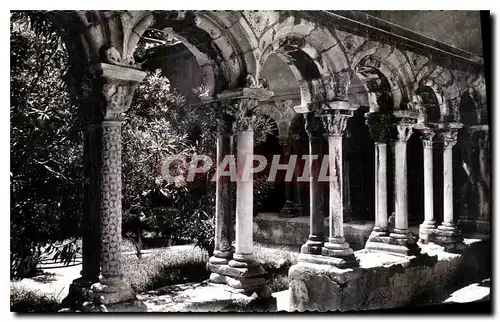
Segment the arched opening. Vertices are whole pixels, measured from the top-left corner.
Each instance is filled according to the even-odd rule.
[[[320,78],[321,75],[315,63],[301,48],[304,44],[302,40],[289,37],[280,43],[279,48],[265,58],[259,75],[266,80],[270,90],[274,92],[275,99],[281,98],[294,101],[297,106],[301,97],[298,80],[307,80]],[[301,156],[309,154],[309,143],[307,134],[305,130],[304,115],[297,115],[283,111],[279,111],[290,118],[294,115],[296,116],[288,121],[290,125],[288,134],[288,138],[290,146],[290,154],[297,154],[297,162],[294,174],[294,179],[290,183],[292,200],[294,204],[294,214],[308,216],[309,214],[309,182],[297,182],[296,178],[301,176],[304,168],[304,161]],[[327,153],[328,147],[326,139],[322,138],[321,142],[324,153]],[[326,214],[328,214],[328,197],[325,195],[324,209]],[[276,199],[275,203],[281,202],[280,209],[284,206],[285,199]],[[283,184],[282,189],[286,189]]]
[[[161,70],[162,74],[170,80],[171,86],[184,96],[188,104],[199,104],[201,95],[211,95],[215,91],[219,91],[226,88],[228,83],[227,75],[222,75],[219,67],[223,60],[218,49],[206,32],[189,24],[185,27],[186,22],[165,20],[157,23],[145,31],[134,54],[135,58],[141,65],[143,70],[148,71]],[[179,26],[185,26],[184,30]]]
[[[272,163],[274,155],[278,155],[282,156],[283,152],[278,136],[278,128],[276,122],[268,116],[262,116],[271,124],[272,131],[266,135],[263,141],[257,144],[254,148],[254,154],[256,155],[263,156],[267,162],[266,168],[262,171],[254,175],[254,205],[256,214],[266,212],[278,213],[281,209],[285,201],[284,188],[284,175],[283,171],[278,171],[276,177],[276,181],[268,181],[269,173]]]
[[[352,211],[350,215],[344,211],[345,216],[345,220],[351,219],[358,221],[373,221],[375,217],[375,161],[375,155],[374,144],[367,127],[365,123],[366,120],[364,114],[368,112],[368,107],[362,106],[349,121],[348,130],[348,135],[343,139],[344,169],[347,168],[347,172],[344,178],[344,209]]]
[[[170,38],[164,44],[153,47],[147,50],[143,59],[144,62],[142,66],[144,71],[154,71],[160,68],[161,74],[169,79],[171,86],[181,93],[185,97],[188,104],[196,104],[200,102],[199,96],[193,89],[200,87],[203,83],[203,73],[195,57],[187,47],[180,41],[174,38]]]
[[[309,154],[309,143],[307,134],[305,130],[305,122],[303,114],[298,114],[291,122],[289,133],[291,148],[291,154],[297,155],[297,164],[295,168],[294,175],[292,182],[292,193],[295,210],[297,215],[308,216],[309,214],[309,182],[300,182],[296,179],[301,176],[304,169],[304,162],[302,157]]]
[[[424,107],[427,115],[427,122],[435,123],[440,121],[441,116],[439,102],[432,88],[425,86],[419,86],[415,92],[415,94],[419,96]]]
[[[478,124],[478,116],[479,110],[477,105],[473,98],[473,94],[467,92],[462,95],[459,106],[460,119],[463,124],[467,126],[474,125]]]
[[[378,112],[383,115],[391,115],[394,109],[394,101],[393,90],[385,75],[377,68],[378,64],[367,56],[355,67],[356,73],[352,80],[348,95],[350,100],[361,105],[351,120],[350,127],[350,137],[347,138],[348,146],[352,147],[348,154],[351,165],[350,170],[350,190],[353,209],[352,219],[356,220],[373,222],[375,217],[375,148],[374,139],[370,134],[366,121],[365,113],[372,112]],[[394,167],[393,152],[390,144],[387,144],[387,195],[388,217],[394,210],[394,188],[393,179]]]
[[[419,226],[424,220],[424,180],[423,157],[423,147],[420,132],[414,131],[407,143],[407,165],[408,199],[408,220],[409,226]]]

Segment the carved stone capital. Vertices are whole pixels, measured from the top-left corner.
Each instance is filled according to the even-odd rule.
[[[90,113],[92,117],[102,121],[121,121],[123,113],[129,109],[133,98],[134,91],[145,76],[144,72],[135,69],[102,63],[91,66],[85,76],[82,85],[82,92],[83,96],[89,103],[86,113]],[[100,111],[93,111],[98,106],[100,106]]]
[[[236,122],[234,124],[235,131],[250,131],[253,129],[256,117],[255,110],[261,102],[269,100],[274,94],[273,92],[262,88],[252,88],[247,87],[243,88],[239,88],[225,91],[217,95],[217,97],[223,105],[234,110]],[[249,81],[254,78],[248,77]]]
[[[458,139],[458,130],[447,130],[440,133],[440,135],[443,143],[443,147],[446,148],[451,148],[457,143]]]
[[[370,134],[373,140],[378,143],[385,143],[389,140],[391,131],[390,126],[392,117],[378,112],[365,113],[366,123]]]
[[[406,143],[410,138],[413,132],[413,126],[412,124],[402,123],[396,123],[395,125],[394,123],[395,133],[394,140],[397,142],[404,142]]]
[[[236,108],[236,120],[235,124],[236,128],[235,130],[244,131],[249,131],[253,130],[257,116],[255,112],[256,107],[260,104],[258,100],[254,99],[249,99],[245,98],[240,100],[234,105]]]
[[[121,120],[122,113],[126,112],[129,108],[131,104],[134,92],[138,84],[131,82],[125,82],[113,80],[107,80],[103,86],[102,92],[106,103],[103,110],[104,120]]]
[[[422,131],[422,137],[421,135],[423,147],[426,148],[432,148],[433,146],[434,139],[435,135],[436,135],[434,131],[430,130],[426,130]]]
[[[340,111],[336,111],[322,116],[323,125],[327,132],[328,136],[344,136],[346,133],[348,120],[352,115],[342,114],[338,112]]]

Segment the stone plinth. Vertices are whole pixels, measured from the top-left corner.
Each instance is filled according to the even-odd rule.
[[[422,254],[418,256],[407,256],[383,252],[366,250],[355,251],[355,255],[361,265],[357,268],[343,269],[330,265],[304,262],[300,262],[290,268],[289,275],[290,299],[290,311],[340,311],[381,309],[394,308],[443,301],[451,291],[472,281],[488,277],[491,273],[487,258],[491,255],[488,243],[477,240],[465,240],[466,247],[462,254],[453,254],[444,251],[443,247],[431,243],[426,245],[421,244]]]
[[[404,234],[404,238],[397,238],[390,236],[376,236],[373,232],[370,237],[365,246],[365,248],[369,250],[382,251],[394,253],[408,256],[417,255],[420,251],[419,247],[413,234],[409,233]]]
[[[255,293],[261,298],[269,298],[271,295],[270,289],[265,285],[265,272],[261,265],[256,262],[254,263],[248,263],[247,267],[232,267],[228,265],[215,265],[209,262],[207,265],[207,269],[211,272],[210,281],[216,284],[228,285],[232,292],[240,294],[251,295]]]

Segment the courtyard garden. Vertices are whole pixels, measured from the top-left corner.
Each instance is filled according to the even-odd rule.
[[[69,69],[69,57],[64,42],[52,23],[39,11],[12,12],[11,17],[11,243],[11,279],[13,283],[11,309],[18,311],[39,311],[42,305],[49,311],[56,308],[56,295],[39,293],[16,286],[18,281],[39,276],[41,263],[48,260],[62,267],[69,266],[81,255],[82,220],[85,200],[84,191],[85,163],[83,159],[84,137],[83,113],[79,108],[86,98],[74,76]],[[210,182],[211,172],[193,182],[168,182],[162,179],[160,170],[163,160],[172,154],[189,156],[197,154],[215,155],[216,145],[215,111],[207,107],[191,106],[170,84],[169,80],[158,70],[151,70],[135,92],[133,103],[125,118],[122,131],[123,139],[123,215],[122,234],[125,241],[123,266],[126,278],[138,293],[173,284],[205,281],[208,277],[206,263],[213,252],[214,240],[215,184]],[[295,259],[288,251],[263,247],[256,247],[256,257],[264,264],[272,290],[286,289],[286,274]],[[272,129],[266,118],[256,119],[255,142],[261,142]],[[256,181],[255,203],[259,204],[269,184]],[[135,53],[136,62],[144,58],[146,52],[140,43]],[[174,245],[186,245],[179,249]]]
[[[192,244],[143,249],[140,258],[137,255],[134,243],[126,241],[123,248],[123,269],[126,279],[138,294],[149,292],[168,286],[179,284],[202,283],[208,280],[209,273],[205,266],[209,257],[207,252]],[[57,312],[61,307],[61,301],[67,294],[67,285],[62,283],[60,288],[51,288],[41,287],[37,289],[38,285],[21,281],[11,283],[11,310],[15,312],[29,312],[44,313]],[[255,244],[255,257],[263,266],[267,273],[266,284],[270,287],[272,292],[279,292],[288,289],[288,269],[297,262],[298,252],[282,247]],[[40,282],[42,278],[53,275],[41,269],[32,277],[26,280]],[[71,273],[65,265],[59,265],[58,271],[63,275]],[[43,283],[54,283],[55,277],[51,279],[47,278]],[[78,269],[71,272],[79,272],[82,265],[77,265]]]

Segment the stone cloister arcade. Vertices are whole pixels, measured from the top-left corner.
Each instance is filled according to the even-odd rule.
[[[463,249],[459,219],[473,231],[489,233],[490,150],[485,81],[482,58],[393,25],[389,31],[383,22],[358,13],[354,19],[348,12],[262,11],[58,11],[46,13],[59,28],[69,50],[73,88],[81,89],[81,107],[86,117],[85,140],[85,196],[83,250],[83,267],[80,278],[71,285],[70,298],[86,301],[86,310],[97,310],[101,305],[118,310],[143,310],[131,287],[122,278],[120,253],[121,235],[121,116],[130,106],[134,90],[145,76],[141,66],[133,60],[137,44],[150,36],[150,30],[164,30],[183,43],[196,61],[199,74],[196,84],[201,104],[214,104],[221,109],[217,146],[217,165],[236,145],[238,169],[254,148],[251,119],[232,117],[242,111],[247,114],[257,111],[270,117],[277,124],[279,140],[284,154],[299,153],[328,155],[331,181],[323,187],[313,174],[304,185],[287,185],[282,213],[285,217],[304,212],[310,217],[310,232],[301,249],[300,262],[312,265],[326,265],[343,278],[345,271],[359,268],[359,258],[344,237],[344,218],[354,204],[365,201],[364,216],[376,221],[365,248],[370,251],[419,257],[421,245],[433,242],[455,252]],[[253,256],[253,180],[237,182],[236,205],[231,205],[230,189],[226,180],[216,182],[216,214],[215,251],[207,266],[211,282],[226,284],[238,292],[269,296],[262,268]],[[289,92],[281,90],[276,80],[280,75],[265,70],[267,60],[277,60],[295,80]],[[292,298],[307,288],[310,302],[314,301],[313,290],[294,280],[292,269],[290,273]],[[409,232],[409,216],[420,224],[418,239]],[[305,211],[295,197],[308,198]],[[235,214],[234,250],[230,224]],[[305,164],[314,174],[318,163]],[[324,231],[324,217],[329,217],[328,231]],[[394,227],[388,219],[394,213]],[[311,307],[301,302],[297,307]]]

